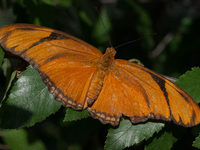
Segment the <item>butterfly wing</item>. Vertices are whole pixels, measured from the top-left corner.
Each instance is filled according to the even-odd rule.
[[[113,125],[118,125],[121,116],[125,116],[129,117],[132,123],[136,123],[145,121],[148,119],[160,119],[168,121],[173,120],[177,124],[187,127],[197,125],[200,121],[200,108],[192,98],[185,92],[177,86],[168,80],[156,73],[148,69],[134,63],[129,62],[124,60],[117,59],[104,79],[104,82],[102,90],[98,98],[93,105],[89,110],[89,111],[94,118],[98,118],[102,123],[110,123]]]
[[[62,102],[64,106],[69,107],[76,109],[82,109],[87,107],[87,103],[85,101],[86,94],[89,87],[91,78],[96,69],[96,63],[99,59],[102,53],[94,47],[87,43],[70,35],[51,29],[43,27],[33,25],[21,24],[12,25],[6,26],[0,29],[0,43],[3,48],[21,57],[27,61],[38,70],[43,80],[47,85],[50,91],[54,95],[55,99]]]

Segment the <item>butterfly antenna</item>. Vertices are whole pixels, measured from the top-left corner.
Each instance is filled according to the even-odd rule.
[[[101,21],[106,33],[110,46],[113,47],[111,43],[111,40],[110,39],[107,31],[105,25],[103,21],[97,8],[96,6],[95,8],[99,16]]]
[[[116,48],[118,48],[122,46],[130,43],[135,42],[148,37],[151,36],[155,35],[157,33],[153,33],[153,34],[140,38],[135,40],[124,43],[115,47]]]

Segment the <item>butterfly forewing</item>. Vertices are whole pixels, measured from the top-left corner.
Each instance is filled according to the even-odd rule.
[[[85,98],[92,74],[96,71],[96,63],[102,54],[102,53],[92,46],[76,38],[58,31],[43,27],[35,26],[33,25],[17,24],[15,25],[8,26],[1,28],[0,33],[0,42],[4,49],[11,51],[11,52],[20,56],[27,61],[31,63],[39,72],[43,80],[47,85],[49,89],[54,95],[55,99],[63,102],[64,106],[71,107],[75,109],[82,109],[86,107]]]

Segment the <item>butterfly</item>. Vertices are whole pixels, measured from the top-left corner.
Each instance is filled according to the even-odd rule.
[[[176,85],[162,76],[140,65],[121,59],[114,59],[116,52],[114,47],[107,48],[107,49],[104,55],[97,49],[91,45],[77,38],[62,32],[52,29],[35,25],[23,24],[14,24],[0,28],[0,45],[6,50],[14,54],[19,56],[31,64],[39,73],[43,81],[47,86],[49,91],[53,94],[55,100],[62,102],[63,106],[72,108],[75,110],[82,110],[87,108],[92,117],[99,120],[104,124],[109,123],[114,126],[118,125],[121,117],[129,118],[133,124],[147,121],[148,119],[152,119],[168,121],[172,121],[177,124],[187,127],[193,126],[200,123],[200,109],[197,103],[184,91]]]

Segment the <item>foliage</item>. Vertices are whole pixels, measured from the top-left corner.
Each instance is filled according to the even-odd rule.
[[[199,28],[200,20],[197,4],[191,0],[187,4],[182,1],[137,1],[123,0],[101,3],[97,1],[81,0],[21,0],[12,1],[10,0],[2,0],[0,4],[0,28],[6,24],[19,23],[30,23],[49,27],[60,30],[75,36],[93,45],[103,52],[110,44],[106,32],[108,32],[109,37],[113,46],[117,46],[126,42],[131,41],[156,32],[156,35],[144,39],[121,47],[117,48],[117,58],[126,59],[138,58],[147,67],[157,72],[170,76],[177,77],[184,73],[176,83],[193,97],[196,102],[200,103],[200,84],[199,79],[200,69],[193,66],[199,66],[200,46],[199,39],[200,32]],[[1,121],[0,128],[1,136],[0,141],[7,147],[14,149],[76,149],[129,149],[129,148],[153,150],[157,149],[191,149],[200,148],[199,143],[200,136],[198,136],[200,131],[199,125],[191,128],[184,128],[168,122],[147,122],[142,124],[132,125],[129,120],[122,120],[117,128],[109,125],[103,125],[97,120],[93,119],[89,116],[87,111],[79,112],[67,108],[61,107],[61,103],[54,100],[52,95],[48,91],[36,70],[29,66],[28,69],[21,73],[17,80],[15,77],[18,63],[16,59],[10,61],[6,58],[3,58],[4,52],[0,49],[0,65],[2,69],[0,71],[0,98],[2,99],[0,111]],[[106,28],[103,27],[100,17],[101,17]],[[100,15],[95,10],[96,5]],[[135,50],[131,50],[134,45]]]

